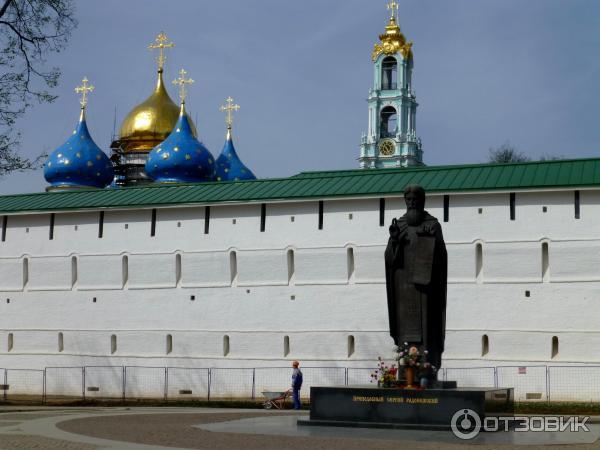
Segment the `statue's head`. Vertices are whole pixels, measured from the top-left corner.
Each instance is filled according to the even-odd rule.
[[[405,217],[409,226],[419,226],[423,221],[425,216],[424,212],[425,202],[425,191],[420,185],[410,185],[405,188],[404,194],[407,210]]]
[[[407,210],[412,210],[423,211],[425,206],[425,190],[419,185],[410,185],[405,188],[404,194]]]

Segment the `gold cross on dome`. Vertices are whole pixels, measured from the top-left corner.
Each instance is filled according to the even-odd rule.
[[[395,0],[391,0],[391,1],[387,3],[387,9],[391,11],[391,18],[397,18],[397,13],[399,9],[399,5],[397,1]]]
[[[81,94],[80,104],[81,104],[82,109],[86,107],[88,101],[87,96],[88,93],[93,91],[95,86],[91,85],[87,86],[89,81],[85,76],[82,81],[82,86],[78,86],[75,88],[75,92],[79,94]]]
[[[172,42],[168,42],[169,40],[164,32],[161,32],[156,38],[154,44],[150,44],[148,47],[149,50],[157,50],[158,48],[159,53],[157,59],[159,70],[163,70],[164,64],[166,60],[165,49],[169,49],[174,47],[176,45]]]
[[[233,98],[229,97],[226,100],[227,104],[226,106],[224,105],[220,107],[220,111],[225,112],[226,112],[226,122],[228,126],[229,129],[231,129],[233,122],[233,112],[239,110],[240,106],[236,104],[233,104],[234,102]]]
[[[182,68],[179,72],[180,77],[171,82],[175,85],[179,85],[179,96],[182,104],[185,103],[186,94],[186,84],[190,84],[194,83],[194,80],[190,78],[185,79],[187,72]]]

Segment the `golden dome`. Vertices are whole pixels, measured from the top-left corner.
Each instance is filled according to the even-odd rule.
[[[164,85],[162,74],[162,69],[159,68],[156,88],[150,97],[130,111],[122,123],[120,130],[120,142],[123,149],[128,152],[148,152],[167,138],[178,120],[179,114],[179,108],[170,97]],[[190,118],[193,135],[197,135],[194,125]]]
[[[380,54],[392,55],[400,52],[405,59],[412,59],[413,55],[412,50],[412,42],[407,42],[399,27],[395,16],[392,15],[386,28],[386,32],[379,36],[381,44],[375,44],[372,56],[373,62],[378,58]]]

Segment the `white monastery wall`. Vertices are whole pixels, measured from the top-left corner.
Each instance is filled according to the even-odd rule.
[[[379,225],[379,198],[323,201],[323,228],[319,229],[319,201],[267,203],[264,228],[261,232],[261,204],[211,205],[208,223],[206,206],[158,208],[152,237],[152,209],[105,210],[101,235],[98,212],[55,213],[51,230],[51,214],[9,215],[5,241],[0,243],[0,367],[27,367],[137,364],[200,367],[251,367],[287,365],[290,359],[301,359],[305,365],[370,367],[377,356],[391,354],[392,343],[388,333],[383,255],[391,219],[404,213],[403,198],[386,198],[384,227]],[[510,219],[509,193],[450,194],[448,222],[444,222],[444,195],[429,195],[427,210],[441,221],[449,255],[449,275],[445,364],[449,367],[538,362],[563,364],[600,362],[600,314],[597,304],[600,288],[600,190],[580,191],[580,219],[575,218],[574,191],[516,192],[514,221]],[[553,351],[553,337],[558,338],[558,351]]]

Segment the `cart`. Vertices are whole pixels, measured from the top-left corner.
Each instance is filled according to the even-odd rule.
[[[278,392],[268,391],[263,391],[262,393],[267,400],[262,404],[265,409],[271,409],[274,407],[277,409],[283,409],[286,400],[290,397],[291,393],[291,389],[287,389],[289,390],[283,392],[279,391]]]

